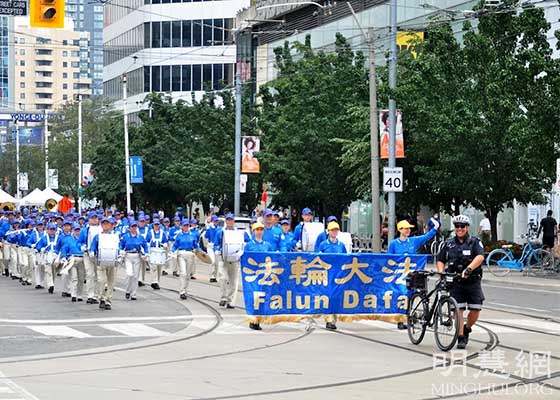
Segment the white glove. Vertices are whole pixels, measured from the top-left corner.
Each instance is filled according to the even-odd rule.
[[[40,251],[41,254],[44,254],[45,252],[45,248],[42,248]]]
[[[161,246],[165,249],[169,248],[168,247],[168,244],[166,243]]]
[[[302,242],[300,241],[299,240],[296,244],[296,248],[299,249],[303,248],[302,247]]]
[[[87,246],[86,245],[82,245],[81,247],[81,251],[84,252],[86,252],[87,248]]]
[[[124,258],[126,254],[127,253],[123,250],[120,250],[119,253],[119,257]]]
[[[436,230],[438,230],[440,226],[439,220],[438,222],[435,218],[431,218],[430,220],[433,225],[433,228]]]

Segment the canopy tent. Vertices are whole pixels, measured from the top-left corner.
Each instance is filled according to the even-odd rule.
[[[44,197],[44,201],[48,200],[49,199],[53,199],[59,202],[63,197],[50,188],[47,188],[42,191]]]
[[[4,191],[0,189],[0,203],[4,203],[9,202],[14,203],[16,206],[19,202],[20,201],[9,194]]]
[[[45,202],[48,198],[45,198],[43,193],[40,189],[36,188],[26,196],[21,199],[19,204],[23,206],[29,205],[34,206],[43,206]]]

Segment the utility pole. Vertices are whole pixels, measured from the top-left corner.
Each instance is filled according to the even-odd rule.
[[[130,166],[129,145],[128,126],[127,109],[126,105],[127,101],[127,75],[123,74],[122,78],[123,90],[123,107],[124,127],[125,163],[126,185],[126,202],[127,212],[131,210],[131,201],[130,178]]]
[[[381,251],[381,238],[379,192],[379,134],[378,123],[377,100],[376,72],[375,55],[375,35],[374,30],[371,26],[368,30],[369,68],[369,89],[370,111],[370,136],[371,158],[371,196],[372,206],[371,210],[372,224],[372,248],[373,252],[377,253]]]
[[[49,136],[48,125],[47,116],[47,112],[45,109],[44,114],[44,140],[45,162],[45,188],[49,188],[49,156],[48,152]]]
[[[77,192],[78,194],[77,209],[80,214],[82,209],[81,204],[82,201],[80,193],[82,182],[82,122],[82,95],[78,95],[78,188]]]
[[[369,90],[370,112],[370,126],[371,180],[371,200],[372,206],[371,210],[372,226],[372,248],[373,252],[377,253],[381,251],[381,238],[379,193],[379,135],[378,122],[377,99],[376,73],[375,54],[375,35],[373,27],[369,27],[367,34],[363,29],[349,1],[347,4],[353,16],[355,21],[368,45],[369,55]]]
[[[241,160],[241,129],[242,93],[240,69],[238,66],[236,74],[235,94],[236,98],[235,121],[235,178],[234,185],[235,183],[234,194],[234,212],[236,216],[240,214],[240,176],[241,170],[240,166]]]
[[[391,90],[396,90],[397,56],[396,42],[397,30],[397,0],[391,0],[390,5],[390,43],[389,76],[389,86]],[[389,159],[388,166],[392,168],[396,167],[396,117],[396,102],[394,98],[389,98],[389,119],[390,123],[389,132]],[[395,237],[396,213],[396,197],[395,192],[388,192],[389,219],[388,225],[388,243]]]
[[[17,191],[16,194],[16,198],[21,198],[20,191],[20,145],[19,132],[18,121],[16,118],[15,122],[16,138],[16,187]]]

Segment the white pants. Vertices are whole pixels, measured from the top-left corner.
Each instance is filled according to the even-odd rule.
[[[177,258],[177,265],[179,270],[180,280],[180,294],[186,294],[190,278],[191,277],[194,265],[194,253],[191,251],[179,250]]]
[[[82,298],[84,294],[84,286],[85,270],[83,257],[73,257],[74,259],[72,268],[70,269],[71,283],[71,296],[74,297]]]
[[[98,266],[97,268],[99,288],[99,300],[111,303],[114,289],[114,285],[116,273],[116,267]],[[106,285],[106,290],[104,289]]]
[[[141,258],[139,253],[127,253],[125,257],[125,261],[126,281],[126,293],[129,293],[132,297],[136,296],[140,274],[141,262]]]
[[[17,276],[25,281],[26,279],[25,274],[26,264],[27,266],[26,248],[22,246],[18,246],[17,249]]]
[[[90,256],[84,252],[84,263],[86,278],[86,286],[88,300],[90,298],[96,298],[98,294],[97,291],[97,267],[95,258]]]
[[[223,261],[222,256],[217,256],[219,268],[220,299],[222,301],[226,301],[226,303],[232,303],[234,294],[237,289],[238,285],[239,274],[240,268],[240,261],[231,262]]]
[[[173,257],[170,257],[166,267],[165,270],[171,273],[177,270],[177,258]],[[168,249],[171,249],[173,245],[174,241],[170,241],[169,244]]]
[[[3,250],[2,248],[3,256],[3,265],[4,269],[9,269],[10,255],[10,246],[11,246],[5,239],[3,242]]]
[[[22,256],[23,254],[22,263],[23,275],[23,279],[27,282],[31,283],[33,280],[33,274],[35,261],[34,254],[34,250],[28,247],[23,247]]]
[[[20,277],[18,270],[18,249],[17,245],[11,243],[10,248],[10,256],[9,267],[9,271],[12,275],[16,277]]]
[[[210,266],[211,270],[210,271],[210,278],[212,279],[216,279],[218,274],[218,266],[217,255],[214,250],[214,246],[213,243],[208,243],[208,247],[207,248],[209,257],[211,258],[212,262]]]
[[[33,250],[32,249],[33,259],[33,269],[34,275],[35,285],[39,285],[44,286],[45,275],[44,272],[44,264],[43,266],[44,260],[44,256],[43,254],[39,254]]]

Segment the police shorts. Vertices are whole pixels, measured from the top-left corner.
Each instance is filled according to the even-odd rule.
[[[452,297],[456,300],[460,309],[481,310],[484,299],[483,291],[481,287],[481,281],[482,280],[478,279],[471,283],[454,282],[450,293]]]

